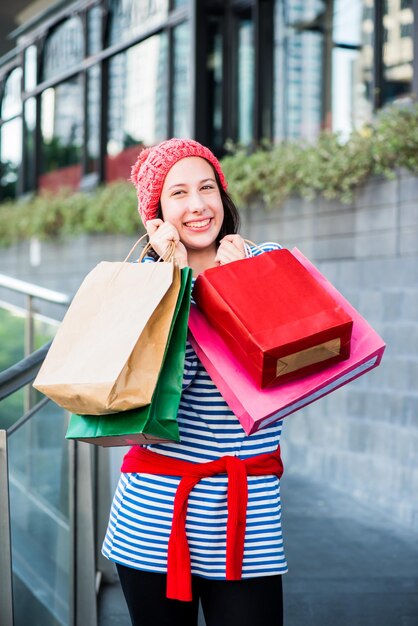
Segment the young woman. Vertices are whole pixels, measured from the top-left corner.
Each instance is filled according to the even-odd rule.
[[[181,442],[151,445],[146,448],[135,446],[125,456],[120,480],[115,494],[102,553],[115,562],[134,626],[197,626],[200,599],[207,626],[280,626],[282,622],[282,574],[287,571],[281,531],[280,480],[281,471],[280,448],[281,422],[277,422],[248,437],[188,343],[186,349],[182,395],[178,416]],[[281,247],[272,243],[250,248],[238,234],[239,218],[236,208],[226,192],[227,185],[220,164],[210,150],[195,141],[183,139],[171,139],[140,153],[131,173],[137,190],[139,213],[146,227],[156,257],[164,255],[174,240],[175,258],[180,267],[192,267],[194,278],[203,270]],[[244,508],[244,520],[237,518],[238,500]],[[144,260],[153,263],[153,256]]]

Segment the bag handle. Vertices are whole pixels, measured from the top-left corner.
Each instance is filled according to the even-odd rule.
[[[174,241],[170,241],[169,245],[166,251],[163,255],[158,258],[158,261],[163,261],[168,262],[172,261],[174,256],[176,244]],[[126,257],[123,262],[124,263],[128,261],[134,251],[143,239],[148,236],[148,233],[144,233],[134,244]],[[148,240],[141,253],[138,262],[142,262],[147,253],[152,247]]]
[[[262,252],[264,252],[262,248],[250,240],[248,239],[243,239],[244,243],[245,243],[251,246],[256,248]]]
[[[140,237],[135,243],[132,247],[128,254],[124,260],[123,263],[127,262],[130,257],[139,244],[144,238],[148,236],[148,234],[146,233]]]
[[[168,247],[164,254],[158,257],[157,262],[161,262],[162,261],[167,262],[171,262],[174,256],[176,245],[176,241],[170,240]],[[147,253],[152,247],[151,242],[147,242],[143,249],[139,258],[138,259],[138,263],[141,263]]]
[[[109,283],[109,287],[117,277],[123,267],[139,244],[148,234],[146,233],[138,239],[132,247],[130,251],[124,260],[121,265],[116,271],[112,277]],[[159,257],[158,261],[172,262],[173,260],[176,244],[174,241],[171,241],[166,252],[163,257]],[[151,246],[148,242],[141,253],[139,260],[140,262],[148,250]],[[156,268],[153,268],[148,280],[149,280]]]
[[[172,261],[174,256],[176,244],[174,241],[170,241],[169,245],[165,253],[158,258],[157,262],[163,261],[168,262]],[[133,252],[144,238],[149,235],[146,233],[138,239],[132,247],[125,259],[124,258],[124,263],[129,259]],[[147,253],[152,247],[149,241],[148,241],[142,250],[137,262],[141,263]],[[250,240],[248,239],[243,239],[244,243],[256,248],[263,252],[262,248]]]

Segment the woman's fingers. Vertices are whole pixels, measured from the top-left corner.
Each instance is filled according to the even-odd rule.
[[[146,229],[149,236],[152,236],[164,222],[160,219],[155,219],[151,220],[146,221]]]
[[[222,239],[218,248],[216,257],[215,258],[215,262],[221,265],[238,260],[245,258],[245,254],[244,245],[242,238],[238,235],[228,235]]]
[[[231,243],[239,250],[245,255],[245,246],[244,239],[238,234],[229,234],[231,235],[226,235],[221,241],[221,245],[223,241],[224,242],[229,242]]]
[[[147,231],[149,236],[154,238],[154,240],[158,240],[169,239],[177,242],[179,239],[178,230],[169,222],[158,219],[154,220],[148,220],[146,226]]]
[[[149,235],[149,242],[156,253],[162,257],[164,257],[170,249],[173,241],[177,245],[179,242],[179,235],[177,229],[170,223],[158,219],[147,221],[147,231]]]

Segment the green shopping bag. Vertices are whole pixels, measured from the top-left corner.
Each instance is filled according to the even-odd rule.
[[[106,415],[72,415],[65,438],[74,439],[106,447],[158,443],[170,441],[179,441],[179,433],[177,421],[177,414],[181,395],[185,353],[192,282],[192,271],[189,267],[181,270],[181,286],[175,310],[162,366],[154,393],[150,404],[137,409]]]

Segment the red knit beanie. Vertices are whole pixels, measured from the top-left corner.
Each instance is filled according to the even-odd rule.
[[[223,189],[226,190],[227,184],[219,162],[210,150],[196,141],[188,139],[171,138],[153,147],[142,150],[132,168],[130,181],[136,186],[138,201],[138,210],[144,225],[149,220],[157,217],[158,205],[166,175],[173,165],[180,160],[187,157],[200,157],[205,159],[213,166],[219,177]]]

